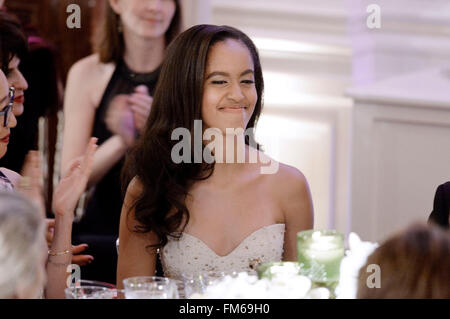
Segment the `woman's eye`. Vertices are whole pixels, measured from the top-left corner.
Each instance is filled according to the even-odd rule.
[[[254,84],[254,81],[252,80],[243,80],[242,83],[247,84]]]
[[[228,83],[226,81],[222,81],[216,80],[217,81],[213,81],[210,83],[220,85]]]

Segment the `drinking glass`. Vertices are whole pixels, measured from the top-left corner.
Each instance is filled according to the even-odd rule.
[[[176,281],[172,280],[168,278],[155,276],[139,276],[137,277],[133,277],[123,280],[124,286],[124,293],[126,299],[178,299],[179,297],[177,285]]]
[[[74,286],[65,289],[66,299],[117,299],[117,290],[109,288],[96,286]]]
[[[113,289],[114,289],[117,287],[113,284],[109,283],[100,281],[90,280],[81,279],[77,281],[76,280],[75,286],[88,286],[103,287]]]
[[[220,272],[207,272],[205,273],[182,273],[183,291],[183,298],[190,298],[194,294],[203,294],[206,292],[206,288],[211,284],[224,278],[226,273]]]
[[[120,290],[115,289],[115,285],[109,283],[97,281],[87,280],[78,280],[69,287],[65,289],[66,299],[116,299],[120,294]]]

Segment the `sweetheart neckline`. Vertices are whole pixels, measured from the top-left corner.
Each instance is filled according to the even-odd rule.
[[[197,240],[201,243],[211,252],[216,256],[220,258],[224,258],[229,256],[233,254],[236,251],[248,240],[257,233],[262,230],[266,228],[277,226],[282,226],[286,227],[284,223],[278,223],[276,224],[267,225],[262,227],[261,227],[254,231],[243,239],[232,251],[225,255],[220,255],[216,253],[212,248],[201,239],[195,236],[185,232],[181,233],[184,235],[189,235],[187,236]]]

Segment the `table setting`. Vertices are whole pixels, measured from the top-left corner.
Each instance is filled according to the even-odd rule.
[[[124,279],[124,289],[120,290],[110,284],[92,281],[80,280],[65,290],[67,299],[352,299],[356,298],[358,275],[368,256],[378,247],[378,243],[366,242],[362,241],[356,233],[350,233],[348,240],[348,249],[345,248],[345,235],[335,230],[310,230],[297,233],[297,243],[298,261],[274,262],[259,265],[256,269],[249,272],[225,272],[190,274],[182,274],[181,281],[170,278],[153,276],[140,276]]]

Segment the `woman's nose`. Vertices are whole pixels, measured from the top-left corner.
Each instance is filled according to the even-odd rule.
[[[147,1],[147,9],[153,10],[157,11],[161,9],[161,1],[163,0],[151,0]]]
[[[229,98],[237,102],[240,102],[245,97],[242,91],[242,89],[238,83],[237,83],[230,86]]]
[[[26,91],[28,88],[28,84],[22,73],[17,69],[14,75],[10,84],[10,86],[12,86],[16,88],[18,90]]]

